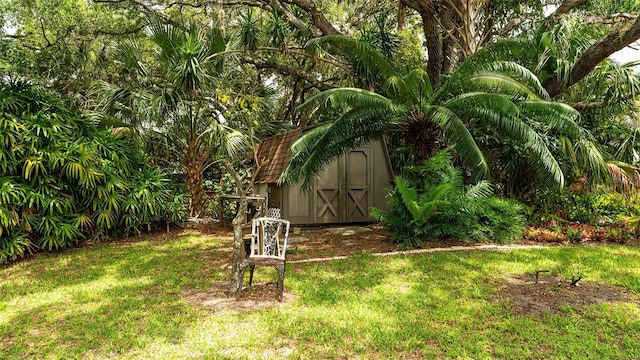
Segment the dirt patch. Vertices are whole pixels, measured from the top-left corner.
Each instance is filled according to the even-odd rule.
[[[209,220],[191,224],[191,223],[180,226],[172,225],[168,232],[163,228],[157,228],[149,232],[144,232],[139,234],[110,241],[102,241],[95,239],[86,241],[84,245],[90,245],[105,242],[124,246],[140,242],[151,241],[168,240],[180,237],[192,235],[199,235],[215,237],[233,237],[232,230],[215,220]]]
[[[365,226],[371,231],[347,232],[338,232],[334,233],[328,228],[303,229],[301,235],[290,235],[293,241],[290,242],[289,251],[287,257],[288,261],[304,260],[314,258],[329,258],[339,256],[347,256],[359,253],[386,253],[400,250],[397,244],[392,241],[393,233],[385,230],[384,227],[378,224]],[[436,248],[454,246],[467,246],[470,244],[461,240],[431,239],[423,242],[423,248]],[[301,242],[298,237],[305,238]]]
[[[278,294],[277,283],[269,282],[255,283],[250,287],[245,287],[242,292],[240,298],[236,300],[236,298],[230,295],[230,287],[229,282],[216,282],[206,291],[193,291],[191,290],[183,291],[182,295],[187,301],[198,306],[204,307],[215,312],[229,312],[233,313],[254,311],[267,308],[282,306],[294,299],[295,295],[287,292],[285,287],[284,297],[282,302],[278,302]]]
[[[497,291],[495,300],[501,302],[510,301],[514,315],[540,315],[545,313],[556,314],[562,313],[565,307],[580,309],[590,305],[608,302],[632,302],[640,305],[638,298],[629,294],[625,289],[608,285],[585,281],[578,282],[578,286],[572,286],[570,280],[563,277],[553,275],[541,276],[539,282],[535,283],[535,275],[527,275],[522,277],[503,277],[505,284]]]
[[[289,249],[287,257],[288,261],[304,260],[314,258],[328,258],[363,253],[386,253],[407,249],[403,249],[393,242],[393,233],[386,231],[382,225],[378,224],[371,225],[340,227],[333,226],[319,227],[302,227],[300,233],[296,234],[292,229],[290,233]],[[168,240],[183,236],[193,235],[208,236],[224,239],[227,243],[221,245],[230,252],[233,240],[233,232],[231,226],[222,224],[215,220],[210,220],[185,225],[185,228],[173,227],[169,233],[161,230],[117,240],[112,243],[122,246],[128,246],[138,242],[149,241]],[[487,245],[480,243],[470,243],[454,239],[428,239],[423,241],[422,248],[426,249],[478,245]],[[536,239],[526,237],[514,243],[518,245],[540,245],[547,246],[568,244],[560,242],[535,241]],[[608,242],[596,242],[590,241],[580,243],[585,246],[612,244]],[[640,246],[640,241],[630,239],[625,245],[634,246]],[[88,241],[83,245],[92,245],[94,241]],[[222,266],[224,263],[216,263],[211,266]]]
[[[327,228],[308,229],[304,229],[300,235],[289,235],[292,239],[287,257],[287,260],[299,260],[320,257],[325,257],[344,256],[356,253],[365,252],[371,253],[380,252],[390,252],[396,250],[396,246],[391,240],[391,235],[383,229],[379,227],[372,227],[370,231],[351,234],[331,233]]]

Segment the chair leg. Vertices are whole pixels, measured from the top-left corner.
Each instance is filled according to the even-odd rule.
[[[255,266],[256,265],[250,265],[250,277],[249,286],[252,286],[252,282]]]
[[[282,302],[283,300],[284,284],[284,280],[285,270],[284,266],[280,268],[277,268],[279,276],[278,286],[279,288],[279,301]]]

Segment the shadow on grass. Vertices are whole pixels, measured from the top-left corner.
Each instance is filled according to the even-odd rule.
[[[509,302],[494,301],[494,293],[503,275],[532,273],[541,267],[562,274],[579,261],[583,263],[583,270],[592,280],[624,285],[631,291],[637,291],[640,250],[632,249],[621,254],[619,248],[570,248],[561,248],[491,252],[444,253],[382,258],[360,255],[326,264],[297,265],[289,283],[304,306],[283,316],[283,324],[274,324],[284,335],[291,331],[297,334],[298,340],[314,343],[332,342],[337,349],[330,356],[346,351],[346,356],[372,356],[394,354],[418,357],[502,357],[535,358],[588,356],[601,357],[627,357],[640,351],[637,335],[626,335],[640,327],[640,323],[635,315],[623,320],[624,314],[640,314],[636,304],[605,304],[586,308],[577,312],[570,308],[560,315],[547,314],[539,318],[517,316],[512,313]]]
[[[216,265],[227,263],[229,255],[225,245],[218,240],[208,241],[191,237],[182,237],[166,241],[97,245],[63,253],[40,256],[1,270],[4,279],[0,282],[0,338],[12,339],[0,348],[3,353],[24,356],[53,357],[85,357],[85,353],[93,349],[104,349],[107,353],[120,354],[154,339],[173,343],[183,341],[183,328],[196,319],[196,310],[186,304],[181,294],[183,288],[200,289],[205,288],[218,278],[229,276]]]

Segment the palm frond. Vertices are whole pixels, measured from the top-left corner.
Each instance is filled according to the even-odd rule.
[[[518,82],[526,86],[530,90],[534,92],[537,96],[545,100],[549,100],[551,98],[541,83],[539,79],[535,74],[525,67],[513,61],[495,61],[487,64],[482,67],[483,70],[487,70],[492,72],[506,75],[514,79]]]
[[[475,179],[480,179],[485,177],[488,173],[488,165],[484,156],[467,128],[460,118],[451,110],[442,106],[430,106],[422,108],[426,114],[430,114],[435,121],[440,124],[449,143],[453,145],[457,153],[467,168],[472,172]]]
[[[406,101],[406,95],[409,91],[408,90],[408,86],[403,78],[396,75],[394,75],[387,78],[384,83],[383,87],[384,91],[388,94],[388,96],[395,99],[399,99],[401,101]]]
[[[573,137],[585,136],[586,132],[574,121],[579,117],[579,113],[574,109],[568,105],[558,102],[539,100],[523,101],[518,103],[522,116],[528,118],[536,120],[548,125],[563,134]]]
[[[576,151],[574,146],[571,140],[566,136],[561,135],[559,138],[560,146],[562,153],[574,162],[577,162]]]
[[[473,185],[469,186],[465,189],[465,196],[470,199],[481,198],[487,198],[493,195],[493,186],[489,181],[483,180]]]
[[[164,62],[169,64],[177,58],[179,54],[179,44],[184,38],[183,30],[172,24],[168,24],[158,18],[151,17],[147,19],[147,25],[146,30],[147,34],[154,44],[156,44],[159,48],[157,54],[159,59]]]
[[[116,61],[120,62],[127,69],[135,69],[136,73],[142,76],[148,76],[149,72],[144,62],[142,52],[138,43],[129,39],[118,44],[116,52]]]
[[[534,168],[541,176],[543,181],[551,184],[555,184],[562,188],[564,187],[565,182],[564,175],[561,168],[556,159],[546,145],[543,139],[536,132],[529,128],[526,145],[527,148],[531,149],[534,155],[531,159],[534,161]]]
[[[321,47],[332,53],[346,57],[351,64],[356,74],[368,80],[372,83],[380,83],[386,79],[394,75],[398,75],[394,68],[387,58],[384,56],[372,46],[364,42],[359,41],[351,37],[340,35],[328,35],[309,40],[305,46],[308,49]]]
[[[414,219],[419,219],[423,218],[423,211],[424,207],[420,207],[417,202],[419,199],[416,189],[408,185],[407,181],[401,177],[397,176],[395,179],[395,185],[401,197],[404,206],[409,212]]]
[[[203,137],[209,137],[208,142],[211,146],[211,148],[216,150],[216,157],[222,157],[228,159],[238,159],[241,154],[245,154],[248,150],[250,146],[250,141],[246,134],[244,134],[239,131],[213,121],[211,126],[200,136]]]
[[[608,173],[605,160],[597,145],[592,141],[586,137],[578,138],[575,143],[576,155],[578,162],[582,168],[592,175],[593,178],[597,180],[604,180]]]
[[[429,98],[433,93],[433,88],[430,77],[427,72],[421,69],[414,69],[407,74],[405,78],[405,82],[408,89],[412,91],[413,98],[418,99]]]
[[[280,182],[295,183],[302,180],[302,187],[306,189],[310,188],[323,167],[344,153],[377,139],[390,129],[398,115],[394,108],[381,107],[377,108],[358,107],[347,111],[332,123],[314,129],[306,133],[292,145],[293,156],[280,178]]]
[[[296,112],[305,112],[315,107],[328,108],[335,108],[339,109],[345,107],[386,107],[390,108],[394,106],[393,102],[387,98],[374,92],[357,88],[336,88],[327,90],[315,95],[296,108]]]
[[[523,133],[518,127],[523,123],[515,121],[519,111],[518,107],[506,96],[499,94],[494,94],[479,92],[470,92],[458,96],[446,102],[444,106],[450,109],[458,114],[462,114],[470,118],[477,118],[486,120],[496,124],[500,123],[502,128],[507,129],[510,133],[514,132]]]
[[[513,99],[538,99],[539,95],[524,84],[506,75],[494,72],[484,71],[479,71],[471,77],[469,85],[465,91],[482,91],[488,93],[500,94],[508,96]]]

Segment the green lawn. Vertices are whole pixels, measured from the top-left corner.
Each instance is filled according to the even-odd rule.
[[[640,307],[634,302],[603,303],[582,308],[565,307],[560,315],[550,314],[515,316],[510,303],[491,300],[506,275],[519,275],[543,268],[559,275],[568,275],[578,264],[587,281],[606,283],[625,288],[636,300],[640,293],[640,249],[621,247],[562,247],[501,252],[486,251],[441,253],[383,258],[359,255],[344,260],[322,263],[289,265],[285,284],[287,292],[296,294],[289,303],[251,312],[214,311],[211,307],[195,305],[184,298],[185,291],[204,292],[214,283],[229,278],[229,271],[222,264],[228,257],[228,240],[191,236],[168,240],[123,244],[109,244],[71,250],[60,254],[44,255],[0,269],[0,358],[138,358],[142,359],[225,358],[456,358],[567,359],[640,358]],[[265,269],[257,273],[258,282],[275,279],[275,270]]]

